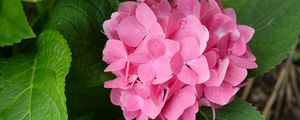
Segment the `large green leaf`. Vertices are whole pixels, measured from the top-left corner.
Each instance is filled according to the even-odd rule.
[[[65,39],[57,31],[47,30],[40,35],[37,41],[37,53],[35,54],[18,55],[12,58],[0,60],[0,120],[17,120],[21,119],[36,120],[67,120],[66,100],[64,92],[65,82],[65,78],[69,70],[71,59],[71,54]]]
[[[35,35],[32,30],[30,26],[27,21],[21,2],[21,0],[0,0],[0,46],[11,45],[19,42],[23,39],[26,39],[35,37]]]
[[[109,90],[102,87],[103,81],[109,79],[110,75],[102,72],[106,66],[101,59],[102,50],[107,39],[101,32],[103,21],[109,18],[114,9],[117,5],[114,0],[60,0],[50,12],[49,19],[45,28],[50,28],[55,29],[61,32],[67,40],[72,52],[72,66],[67,78],[66,86],[66,90],[68,113],[70,120],[90,113],[94,113],[94,119],[113,119],[117,117],[121,114],[118,108],[111,105],[109,98]]]
[[[256,110],[257,109],[247,102],[237,98],[231,103],[219,109],[217,109],[216,114],[216,120],[262,120],[266,119]],[[205,118],[211,120],[213,116],[211,111],[210,108],[201,108],[202,115],[200,117],[200,113],[198,116],[200,120],[201,117],[205,120]]]
[[[112,0],[60,0],[54,8],[50,13],[49,20],[47,23],[46,28],[50,28],[55,29],[59,31],[64,35],[67,40],[72,52],[72,61],[73,59],[71,70],[68,79],[75,81],[81,81],[83,85],[85,84],[89,86],[96,86],[102,84],[107,78],[103,73],[104,68],[106,65],[102,62],[101,57],[102,50],[107,38],[101,33],[102,25],[103,21],[109,18],[114,9]]]
[[[232,7],[236,10],[238,18],[238,22],[242,24],[246,24],[251,26],[255,28],[256,32],[253,39],[249,44],[257,58],[258,69],[254,70],[250,72],[253,76],[261,75],[266,72],[278,65],[282,60],[286,58],[293,45],[295,44],[297,39],[300,32],[300,10],[299,8],[300,4],[300,0],[222,0],[226,7]]]

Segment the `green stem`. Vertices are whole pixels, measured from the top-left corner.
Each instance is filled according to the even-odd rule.
[[[209,120],[205,114],[206,113],[203,113],[200,109],[200,113],[205,120]]]

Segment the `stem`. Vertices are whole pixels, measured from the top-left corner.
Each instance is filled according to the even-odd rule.
[[[297,82],[296,73],[296,69],[295,65],[291,65],[291,73],[290,71],[291,77],[291,81],[292,85],[291,83],[292,89],[296,97],[297,103],[299,106],[300,104],[300,97],[299,88]]]
[[[284,87],[286,82],[288,81],[289,74],[288,74],[290,70],[290,67],[292,63],[292,57],[295,50],[295,46],[292,51],[291,51],[287,60],[280,72],[278,79],[271,95],[267,102],[267,104],[264,109],[263,111],[263,115],[267,118],[270,114],[271,109],[282,87]]]
[[[254,83],[254,79],[256,78],[248,78],[248,82],[245,89],[244,90],[244,91],[241,98],[242,100],[246,100],[248,97]]]
[[[202,113],[204,112],[200,110],[199,109],[200,113],[205,120],[209,120],[205,114],[206,113]]]

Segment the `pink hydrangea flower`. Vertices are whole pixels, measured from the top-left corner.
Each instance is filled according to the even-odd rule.
[[[105,82],[104,88],[112,88],[111,95],[111,100],[114,105],[120,106],[126,119],[135,119],[140,120],[149,119],[177,120],[175,119],[190,120],[196,119],[196,114],[201,106],[210,106],[213,110],[229,103],[242,85],[247,75],[247,69],[257,68],[256,59],[247,45],[254,33],[254,29],[248,26],[237,24],[236,16],[234,10],[230,8],[224,9],[219,0],[203,0],[200,2],[197,0],[175,0],[171,3],[166,0],[139,0],[136,2],[130,1],[121,3],[117,11],[112,14],[110,19],[103,23],[104,34],[109,38],[103,51],[103,60],[109,65],[104,71],[115,73],[116,79]]]

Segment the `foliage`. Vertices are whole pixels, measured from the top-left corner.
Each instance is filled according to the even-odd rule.
[[[32,30],[29,24],[26,19],[25,13],[24,13],[21,1],[17,0],[1,0],[0,3],[0,46],[11,45],[12,45],[19,42],[23,39],[26,39],[35,37],[35,35]]]
[[[36,42],[37,50],[36,54],[32,54],[18,55],[11,58],[5,59],[0,60],[0,107],[0,118],[5,120],[8,119],[29,119],[66,120],[67,118],[66,100],[64,92],[65,92],[64,85],[65,87],[65,76],[67,75],[71,60],[71,55],[70,50],[67,45],[65,39],[56,31],[47,30],[39,36]]]
[[[111,75],[103,72],[105,65],[101,59],[101,52],[107,39],[103,36],[101,27],[104,20],[108,19],[118,5],[119,1],[113,0],[26,0],[23,1],[29,1],[31,5],[36,6],[40,10],[35,13],[37,17],[33,18],[27,18],[23,9],[23,5],[21,0],[1,0],[0,5],[0,120],[17,119],[47,119],[51,120],[82,119],[118,119],[122,116],[119,109],[111,104],[109,98],[109,90],[103,88],[102,84],[104,80],[112,79]],[[256,32],[253,39],[249,44],[257,58],[258,69],[250,71],[251,76],[256,76],[264,74],[277,65],[284,59],[295,44],[300,31],[300,17],[299,0],[222,0],[226,7],[232,7],[236,10],[239,23],[249,25],[255,28]],[[254,107],[242,100],[236,99],[233,103],[223,108],[217,110],[217,119],[225,120],[246,119],[260,120],[264,119]],[[211,118],[211,114],[209,109],[201,109],[203,117]],[[39,37],[35,39],[35,32]],[[46,6],[51,3],[51,7]]]
[[[253,52],[257,58],[258,69],[251,71],[251,76],[255,76],[262,75],[272,69],[277,65],[281,63],[283,59],[287,57],[292,48],[297,42],[300,31],[300,21],[299,23],[300,15],[300,9],[297,8],[300,6],[300,0],[237,0],[222,0],[226,7],[232,7],[236,10],[238,17],[238,22],[244,24],[250,25],[256,29],[256,32],[253,38],[249,44]]]
[[[216,115],[216,120],[263,120],[264,118],[256,109],[255,107],[243,100],[236,98],[235,101],[234,101],[228,105],[225,106],[217,110]],[[198,117],[204,119],[212,119],[213,116],[211,111],[210,108],[203,108],[200,113],[203,115],[201,116]]]

